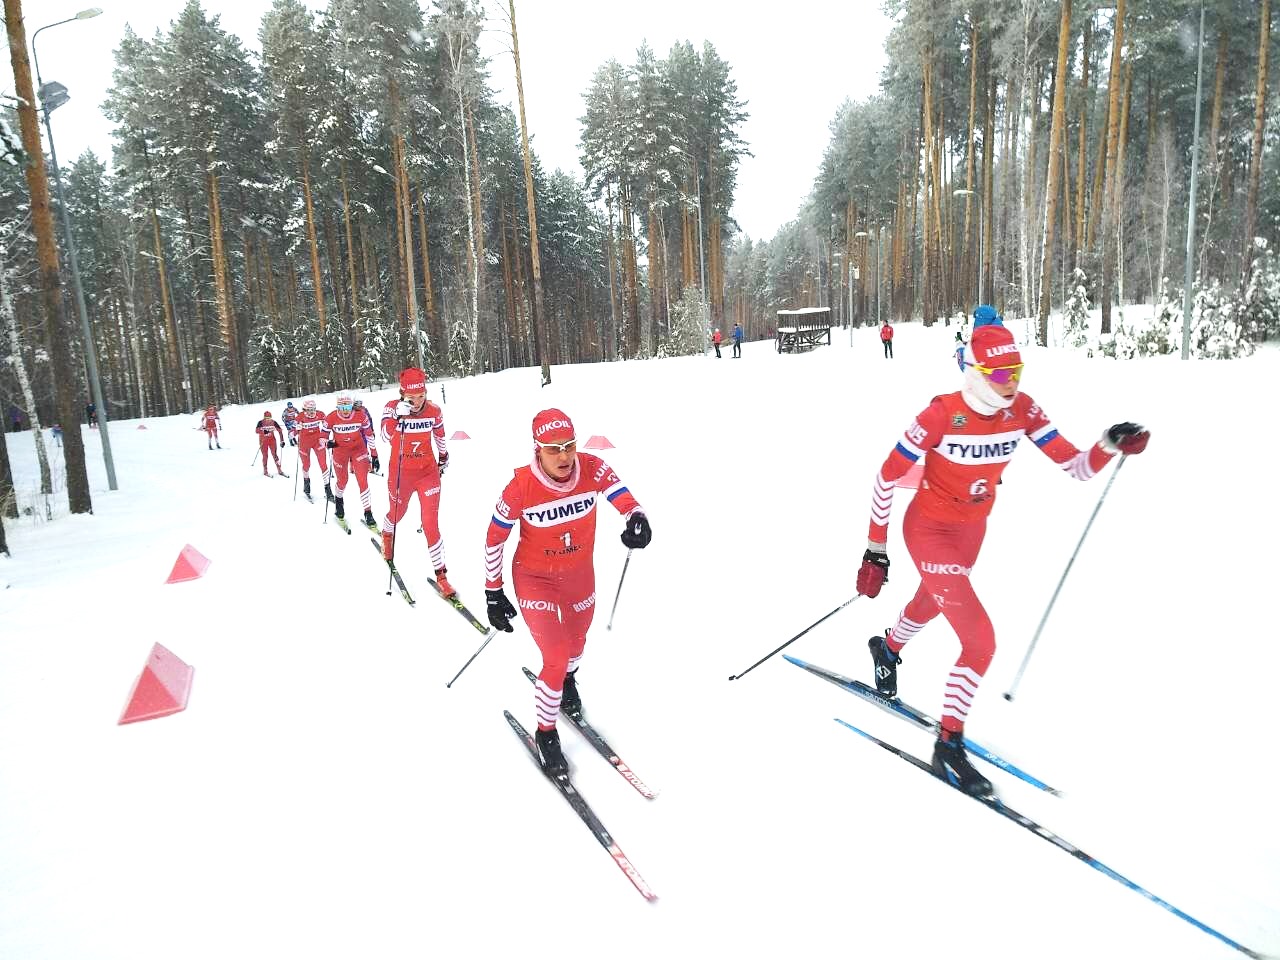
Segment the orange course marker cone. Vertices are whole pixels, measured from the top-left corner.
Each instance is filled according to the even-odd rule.
[[[464,431],[458,430],[451,435],[450,439],[455,440],[464,440],[471,439],[469,435]]]
[[[171,583],[183,582],[200,578],[212,562],[188,543],[181,551],[166,582]]]
[[[153,647],[142,672],[136,680],[128,698],[127,704],[119,720],[118,725],[166,716],[186,709],[191,687],[194,669],[157,642]]]

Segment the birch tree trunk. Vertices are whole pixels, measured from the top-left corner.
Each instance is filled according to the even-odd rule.
[[[12,300],[8,294],[7,271],[7,249],[0,241],[0,319],[3,323],[9,338],[12,365],[18,380],[35,442],[41,478],[41,492],[46,498],[46,516],[52,517],[47,498],[52,492],[51,472],[37,404],[22,352],[22,344]],[[0,436],[0,444],[5,440]]]
[[[1108,77],[1109,97],[1105,181],[1102,198],[1102,240],[1101,331],[1103,335],[1111,333],[1111,305],[1115,264],[1115,247],[1112,241],[1115,234],[1115,212],[1117,205],[1113,199],[1117,190],[1117,171],[1114,163],[1118,147],[1120,111],[1120,100],[1123,84],[1121,63],[1124,31],[1125,0],[1117,0],[1110,71]]]

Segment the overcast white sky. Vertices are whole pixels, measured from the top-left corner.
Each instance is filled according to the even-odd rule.
[[[742,134],[755,156],[743,159],[733,216],[754,239],[767,239],[795,213],[810,188],[828,138],[828,124],[843,98],[863,99],[875,92],[884,57],[884,40],[889,24],[872,0],[834,4],[826,0],[795,0],[771,9],[767,19],[747,4],[725,0],[649,0],[642,7],[589,0],[516,0],[527,116],[537,152],[550,170],[559,167],[582,175],[577,156],[583,94],[595,69],[611,56],[629,65],[639,44],[646,39],[661,58],[676,41],[688,40],[698,47],[709,39],[730,66],[750,115]],[[110,159],[110,125],[98,109],[111,82],[114,54],[127,22],[144,37],[168,26],[181,10],[185,0],[98,0],[104,14],[94,19],[69,23],[41,34],[36,47],[42,76],[66,84],[73,99],[51,117],[59,159],[64,166],[88,148]],[[257,31],[270,0],[203,0],[207,13],[220,15],[223,27],[241,37],[247,47],[258,50]],[[502,99],[514,101],[514,75],[503,21],[495,19],[486,40],[492,85]],[[25,0],[28,41],[39,26],[73,16],[95,0]],[[12,75],[6,58],[0,69],[0,92],[13,93]],[[305,0],[315,10],[326,4]]]

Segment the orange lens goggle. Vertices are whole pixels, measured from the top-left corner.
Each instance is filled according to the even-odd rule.
[[[1011,382],[1018,382],[1024,366],[1023,362],[1013,365],[997,367],[989,367],[979,364],[971,364],[975,369],[996,384],[1005,385]]]

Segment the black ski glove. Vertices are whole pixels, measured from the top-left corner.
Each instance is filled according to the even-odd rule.
[[[373,472],[377,473],[380,472],[380,462],[377,453],[371,453],[371,463]]]
[[[621,535],[621,542],[629,549],[644,549],[651,541],[652,533],[647,517],[641,512],[634,512],[628,520],[626,529]]]
[[[332,440],[327,441],[326,446],[329,449],[334,449],[337,445],[336,440]]]
[[[489,622],[495,629],[506,632],[513,632],[513,628],[509,621],[518,614],[506,596],[504,590],[500,588],[495,590],[486,589],[486,602]]]
[[[1144,427],[1131,421],[1114,425],[1107,430],[1102,439],[1101,444],[1106,451],[1113,454],[1118,453],[1128,455],[1134,455],[1143,452],[1149,439],[1149,431]]]

